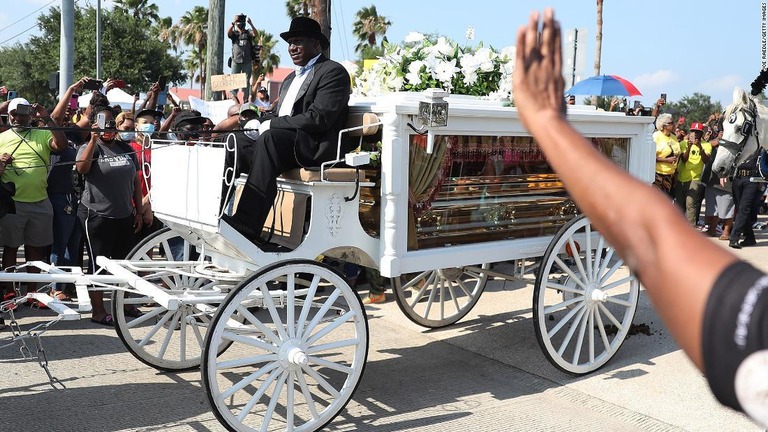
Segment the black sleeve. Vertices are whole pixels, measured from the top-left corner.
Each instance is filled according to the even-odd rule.
[[[754,352],[768,349],[768,276],[748,263],[739,261],[726,268],[717,279],[707,302],[702,330],[702,346],[705,374],[713,393],[721,403],[737,410],[744,411],[735,391],[735,376],[744,359]]]

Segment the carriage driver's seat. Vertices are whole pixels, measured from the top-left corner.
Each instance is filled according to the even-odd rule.
[[[263,237],[271,236],[270,242],[292,249],[296,248],[302,242],[308,215],[307,208],[311,195],[317,195],[322,189],[343,187],[345,195],[350,193],[350,185],[359,180],[362,186],[369,186],[355,167],[349,167],[344,164],[345,155],[341,154],[336,164],[328,164],[334,168],[298,168],[287,171],[277,178],[278,193],[275,202],[264,226]],[[377,134],[381,122],[375,113],[357,113],[349,115],[345,128],[341,132],[345,140],[357,136],[362,143],[362,137]],[[247,176],[243,174],[236,181],[233,214],[236,210]]]

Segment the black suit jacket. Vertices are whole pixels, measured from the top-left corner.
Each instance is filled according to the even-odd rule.
[[[321,55],[308,74],[299,91],[290,116],[280,116],[272,118],[270,122],[270,129],[288,129],[297,131],[295,146],[296,157],[301,164],[307,166],[316,166],[325,161],[335,159],[337,148],[338,132],[345,127],[348,114],[348,105],[351,89],[350,76],[342,65]],[[281,85],[279,106],[273,112],[278,113],[288,89],[296,75],[293,71]],[[343,147],[342,153],[351,150]]]

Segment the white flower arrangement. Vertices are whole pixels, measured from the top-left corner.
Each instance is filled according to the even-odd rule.
[[[479,96],[491,100],[507,100],[511,99],[515,52],[515,47],[511,46],[499,51],[483,46],[482,42],[476,47],[462,47],[445,37],[431,38],[416,32],[411,32],[406,36],[402,45],[384,43],[385,55],[370,67],[363,69],[355,79],[353,93],[362,96],[377,96],[385,93],[403,91],[419,92],[429,88],[442,88],[454,94]]]

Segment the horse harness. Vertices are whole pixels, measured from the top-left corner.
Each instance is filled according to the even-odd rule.
[[[740,108],[739,112],[744,112],[745,120],[739,128],[739,132],[743,137],[738,143],[721,139],[718,144],[731,151],[736,150],[736,154],[733,160],[732,170],[735,176],[738,172],[736,165],[751,135],[754,135],[757,142],[757,147],[755,153],[759,152],[761,148],[758,134],[758,130],[756,126],[757,114],[757,110],[755,102],[750,99],[749,106]],[[737,118],[737,112],[733,111],[729,117],[728,121],[733,124]]]

